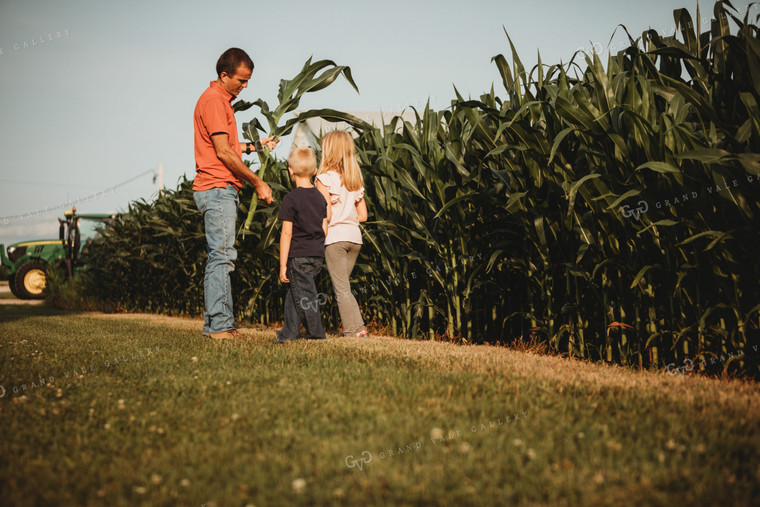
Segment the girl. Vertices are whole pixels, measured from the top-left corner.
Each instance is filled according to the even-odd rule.
[[[346,131],[331,131],[322,137],[322,157],[316,180],[317,187],[330,205],[327,210],[328,229],[325,241],[325,259],[335,292],[342,323],[344,336],[368,337],[358,305],[351,291],[349,279],[361,247],[362,239],[358,223],[367,221],[367,210],[364,198],[363,176],[356,160],[354,141]]]

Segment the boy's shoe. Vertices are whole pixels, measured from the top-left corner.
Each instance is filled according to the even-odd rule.
[[[359,338],[369,338],[370,336],[368,332],[369,331],[364,330],[356,334],[356,337]]]
[[[282,337],[281,332],[278,331],[276,339],[275,338],[274,343],[278,344],[282,344],[292,342],[300,338],[300,335],[294,338],[290,338],[290,339]]]

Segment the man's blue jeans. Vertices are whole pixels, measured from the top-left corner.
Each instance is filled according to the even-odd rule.
[[[234,262],[238,256],[234,247],[237,211],[239,201],[238,192],[230,183],[225,188],[220,187],[194,192],[194,199],[204,221],[208,258],[205,270],[204,283],[204,292],[205,306],[203,334],[218,333],[234,329],[233,300],[229,274],[234,270]]]
[[[319,257],[300,257],[287,259],[287,275],[289,282],[284,304],[284,326],[278,334],[278,341],[282,342],[298,339],[301,325],[305,326],[308,339],[324,339],[325,337],[319,306],[324,303],[319,297],[316,290],[315,279],[321,270],[324,258]]]

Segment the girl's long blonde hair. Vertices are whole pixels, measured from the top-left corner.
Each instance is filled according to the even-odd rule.
[[[340,175],[343,185],[350,191],[358,191],[363,185],[363,177],[356,159],[354,141],[348,132],[340,130],[337,130],[326,133],[322,138],[322,154],[320,166],[317,174],[322,174],[331,170],[335,171]]]

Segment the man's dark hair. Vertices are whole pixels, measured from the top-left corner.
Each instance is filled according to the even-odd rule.
[[[252,72],[254,68],[253,62],[245,51],[239,48],[230,48],[223,53],[218,60],[216,66],[218,77],[224,72],[231,76],[233,76],[240,65],[243,65],[249,68]]]

